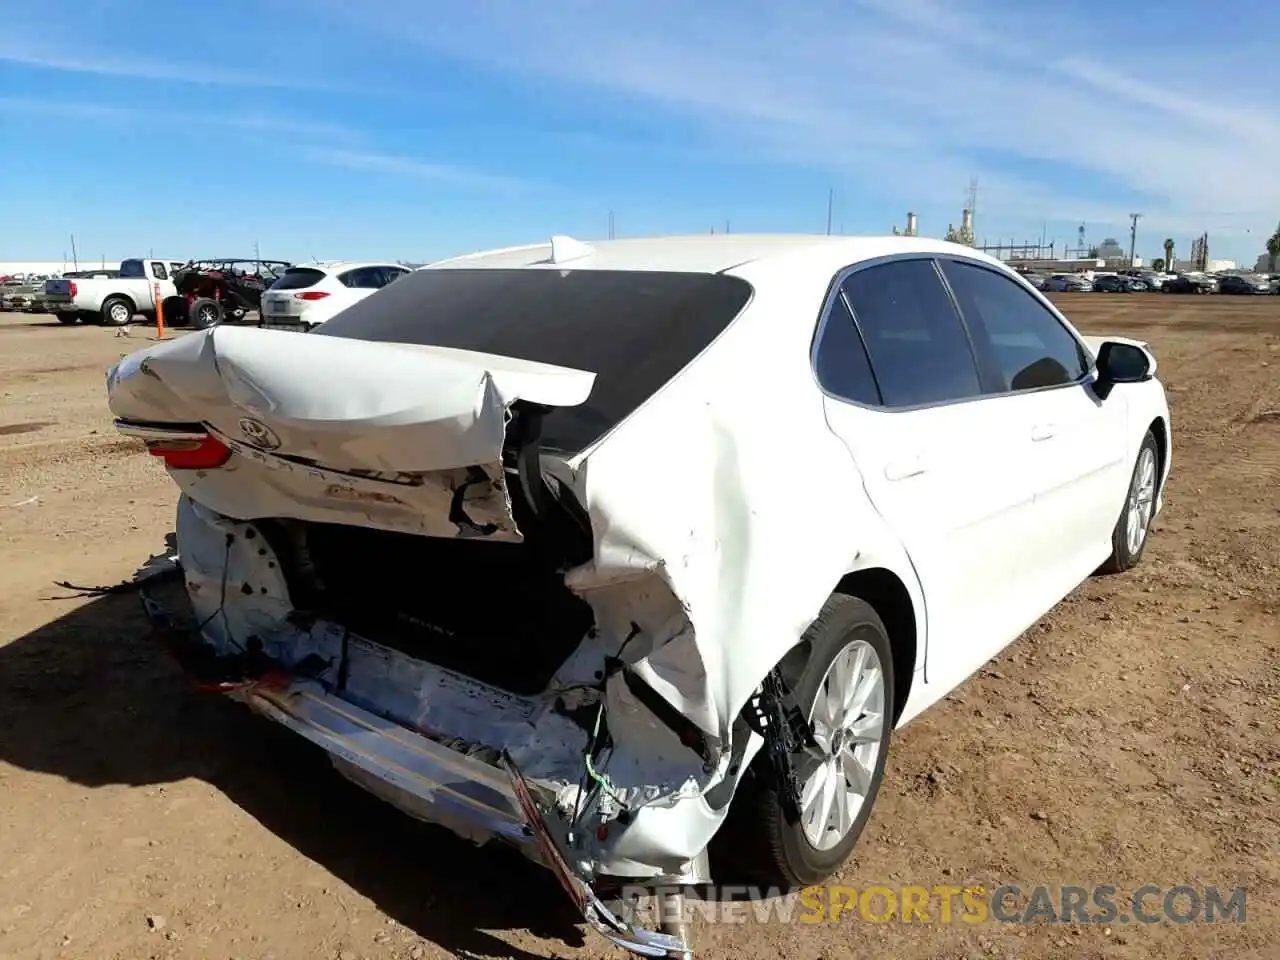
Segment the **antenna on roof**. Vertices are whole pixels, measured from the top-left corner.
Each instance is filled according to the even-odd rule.
[[[551,238],[551,256],[549,262],[554,263],[560,263],[585,258],[595,253],[592,247],[573,238],[565,235],[556,235]]]

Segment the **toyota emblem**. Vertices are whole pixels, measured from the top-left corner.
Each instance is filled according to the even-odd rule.
[[[250,443],[257,447],[268,450],[276,450],[281,444],[280,439],[270,427],[258,420],[249,418],[239,420],[239,427],[241,432]]]

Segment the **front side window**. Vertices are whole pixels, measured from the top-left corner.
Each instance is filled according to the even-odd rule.
[[[158,262],[152,262],[152,269],[155,280],[168,280],[168,272],[164,263]]]
[[[856,271],[846,278],[841,288],[858,323],[885,406],[906,407],[960,400],[980,395],[982,391],[978,370],[967,333],[930,259],[895,260]]]
[[[990,268],[954,260],[942,260],[941,266],[962,313],[974,335],[989,346],[1006,389],[1014,391],[1068,385],[1081,380],[1089,371],[1090,363],[1081,344],[1039,300],[1013,280]]]

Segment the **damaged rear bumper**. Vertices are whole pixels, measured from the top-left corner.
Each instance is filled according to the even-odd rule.
[[[530,859],[547,867],[556,877],[587,924],[616,945],[643,956],[687,958],[691,955],[685,936],[644,929],[626,921],[609,909],[593,889],[590,881],[571,866],[566,847],[567,830],[558,818],[547,818],[511,757],[503,755],[498,766],[460,753],[329,693],[321,683],[271,671],[258,679],[241,682],[203,682],[202,687],[218,690],[324,749],[345,776],[404,811],[477,842],[498,838],[518,848]],[[189,636],[175,649],[175,631],[160,608],[144,594],[144,605],[155,629],[165,634],[171,650],[184,660],[182,647],[191,643]]]
[[[686,957],[689,951],[682,937],[634,927],[613,914],[593,891],[590,883],[573,870],[561,844],[532,797],[532,793],[514,763],[504,756],[501,769],[462,755],[325,692],[318,684],[299,680],[282,689],[252,685],[232,693],[235,698],[325,749],[330,755],[413,799],[397,804],[412,811],[416,801],[431,807],[430,819],[464,833],[481,832],[519,846],[532,859],[542,863],[556,876],[589,926],[619,946],[642,955],[656,957]]]

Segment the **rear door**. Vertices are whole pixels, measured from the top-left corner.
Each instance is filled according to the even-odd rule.
[[[848,447],[862,475],[866,494],[902,539],[923,588],[928,619],[927,664],[929,679],[946,687],[960,681],[1016,636],[1035,616],[1021,595],[1026,568],[1022,542],[1032,517],[1033,489],[1027,466],[1026,413],[1007,397],[988,397],[989,376],[979,368],[967,331],[931,258],[897,258],[855,269],[843,277],[828,307],[815,358],[819,380],[825,390],[828,422]]]
[[[940,265],[979,349],[987,352],[1007,395],[1029,414],[1029,464],[1035,488],[1035,518],[1023,536],[1035,582],[1027,584],[1046,610],[1087,577],[1108,555],[1110,535],[1122,507],[1129,474],[1126,449],[1127,409],[1123,398],[1114,395],[1103,403],[1092,390],[1093,356],[1045,301],[996,269],[969,261],[941,258]]]

